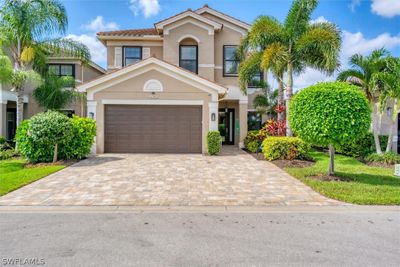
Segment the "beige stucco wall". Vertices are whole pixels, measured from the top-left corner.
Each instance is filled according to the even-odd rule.
[[[163,42],[161,41],[154,41],[142,40],[144,41],[137,40],[139,41],[131,40],[120,40],[116,41],[107,41],[107,69],[111,71],[115,69],[116,68],[115,63],[115,48],[118,47],[123,48],[121,47],[128,46],[140,46],[144,48],[149,48],[150,50],[150,56],[157,57],[155,58],[163,59]]]
[[[209,34],[210,29],[213,31],[211,26],[199,21],[195,21],[196,24],[202,25],[202,27],[192,24],[194,20],[190,17],[185,19],[179,20],[165,27],[164,32],[169,32],[166,34],[164,33],[164,43],[163,50],[164,60],[178,66],[179,64],[179,45],[182,38],[186,36],[194,36],[199,42],[197,43],[198,47],[198,62],[199,66],[198,71],[199,76],[214,81],[214,74],[213,70],[214,62],[214,35]],[[173,28],[175,24],[186,23],[176,28]],[[171,30],[167,29],[172,28]]]
[[[101,101],[105,99],[110,100],[195,100],[203,100],[202,112],[203,138],[202,147],[203,153],[207,153],[206,137],[209,127],[209,107],[208,103],[211,101],[211,97],[208,93],[155,70],[151,70],[149,71],[117,84],[96,93],[94,93],[94,100],[97,104],[96,109],[97,135],[96,140],[96,149],[97,153],[104,153],[104,105]],[[163,92],[158,92],[153,95],[152,93],[143,91],[144,83],[151,79],[157,79],[163,84]]]

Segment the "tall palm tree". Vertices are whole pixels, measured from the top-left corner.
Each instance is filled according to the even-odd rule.
[[[389,52],[384,49],[379,49],[373,51],[370,55],[366,56],[356,54],[350,57],[349,61],[350,69],[344,70],[338,74],[337,80],[348,82],[360,87],[364,91],[367,98],[373,108],[372,123],[375,145],[377,154],[382,154],[382,150],[380,144],[378,130],[378,123],[376,115],[378,113],[379,89],[375,76],[385,70],[386,63]]]
[[[33,95],[35,99],[39,106],[46,110],[61,110],[73,101],[79,99],[78,96],[79,93],[74,90],[75,86],[75,79],[69,76],[59,77],[53,74],[48,74],[44,79],[44,83],[40,86],[34,90]]]
[[[388,114],[390,117],[391,122],[389,130],[388,143],[387,142],[386,152],[390,152],[391,150],[393,138],[393,132],[394,128],[400,108],[399,104],[400,100],[400,58],[389,57],[386,61],[386,66],[384,72],[380,72],[374,75],[372,79],[372,83],[378,88],[380,88],[379,100],[381,113],[389,108],[392,110],[392,114]]]
[[[321,71],[331,75],[339,67],[339,55],[341,44],[341,39],[340,32],[336,25],[326,22],[312,23],[311,19],[311,15],[318,5],[319,0],[294,0],[287,16],[283,24],[273,17],[267,16],[261,16],[256,19],[249,32],[244,45],[248,50],[259,51],[263,54],[258,67],[264,69],[274,70],[279,82],[282,78],[284,73],[286,73],[286,80],[285,84],[286,94],[286,109],[288,114],[289,102],[293,93],[293,77],[296,72],[300,73],[305,70],[305,67],[310,67]],[[241,80],[241,88],[245,89],[244,85],[246,80],[250,80],[250,75],[238,75]],[[292,135],[289,125],[287,125],[287,135]],[[242,66],[239,70],[245,72],[246,67]]]
[[[20,75],[13,75],[19,79],[8,79],[17,96],[17,125],[19,125],[23,118],[23,98],[25,86],[30,80],[30,75],[26,75],[28,70],[32,69],[43,73],[48,56],[54,54],[70,56],[81,59],[84,63],[91,59],[87,46],[69,39],[60,38],[59,35],[65,34],[67,28],[68,22],[65,8],[61,2],[57,0],[4,0],[0,8],[0,43],[2,43],[6,53],[10,55],[13,63],[13,72]]]

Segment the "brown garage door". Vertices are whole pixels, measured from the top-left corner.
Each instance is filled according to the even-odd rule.
[[[202,110],[201,106],[155,106],[123,105],[105,105],[105,152],[112,153],[201,153],[202,149]]]

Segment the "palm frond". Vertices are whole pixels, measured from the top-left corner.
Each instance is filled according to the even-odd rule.
[[[339,68],[339,55],[341,44],[341,33],[337,26],[331,23],[316,23],[308,26],[306,31],[300,36],[295,48],[297,53],[308,66],[326,73],[331,74]]]
[[[273,17],[269,16],[259,16],[254,22],[248,34],[249,44],[255,49],[263,49],[270,44],[274,42],[281,41],[285,40],[285,33],[282,24],[278,20]]]
[[[268,46],[264,51],[262,56],[261,67],[262,69],[267,70],[272,70],[272,71],[276,77],[277,76],[282,73],[283,73],[289,59],[288,48],[283,44],[279,42],[275,42]]]
[[[267,107],[271,104],[270,103],[268,99],[265,95],[261,94],[257,94],[253,100],[253,104],[255,108],[260,107]]]
[[[312,12],[316,9],[319,1],[317,0],[294,0],[284,23],[285,30],[292,40],[296,40],[306,31],[310,21]]]
[[[6,83],[10,82],[13,72],[12,63],[9,57],[3,54],[1,50],[0,51],[0,84],[2,83]]]
[[[66,56],[75,58],[80,60],[84,63],[88,63],[91,58],[89,50],[87,46],[77,41],[73,40],[69,38],[59,38],[57,39],[47,40],[43,42],[38,44],[46,51],[51,55],[55,54],[61,56]]]
[[[239,71],[238,76],[239,82],[239,86],[243,93],[247,94],[246,89],[247,89],[247,85],[257,73],[259,73],[261,69],[261,65],[260,67],[262,54],[261,52],[255,52],[239,64]]]
[[[343,71],[338,74],[337,79],[338,81],[349,82],[355,85],[359,86],[363,86],[365,82],[365,78],[364,74],[360,71],[355,69],[349,69]]]

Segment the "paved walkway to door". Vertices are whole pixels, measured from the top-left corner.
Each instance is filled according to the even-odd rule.
[[[84,160],[63,170],[8,194],[0,198],[0,205],[125,205],[146,206],[150,205],[187,206],[230,206],[301,205],[337,205],[341,203],[326,198],[315,192],[271,163],[264,161],[258,161],[246,153],[237,149],[225,149],[220,156],[211,156],[180,154],[106,154]]]

